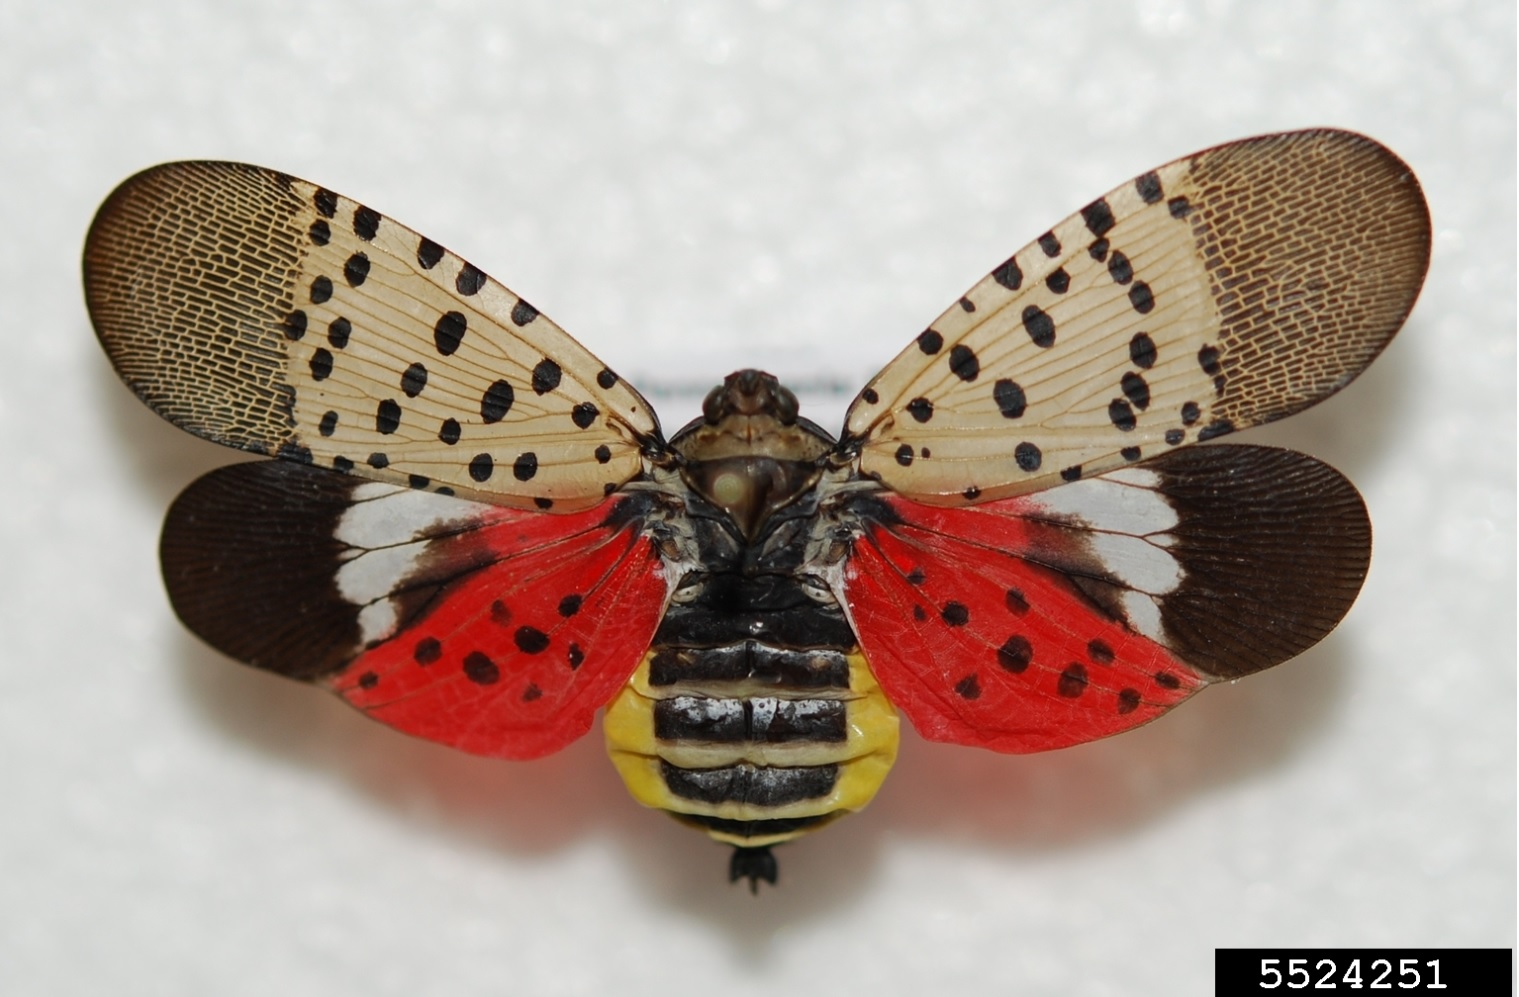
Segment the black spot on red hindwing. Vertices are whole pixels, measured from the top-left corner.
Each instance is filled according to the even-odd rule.
[[[1078,663],[1071,663],[1061,673],[1057,686],[1057,691],[1060,696],[1070,698],[1079,697],[1085,690],[1088,684],[1088,677],[1085,667]]]
[[[1052,318],[1038,306],[1029,305],[1022,311],[1022,322],[1029,336],[1036,345],[1042,348],[1048,348],[1054,345],[1056,332],[1055,325]]]
[[[969,612],[967,607],[959,602],[952,601],[945,604],[941,610],[941,618],[948,626],[955,627],[965,626],[969,621]]]
[[[471,264],[466,262],[462,266],[456,278],[456,289],[458,293],[466,297],[475,295],[482,289],[486,281],[486,275]]]
[[[578,613],[583,602],[583,597],[578,594],[570,594],[563,597],[558,604],[557,610],[560,616],[566,618],[571,617]]]
[[[344,349],[348,344],[352,330],[351,322],[345,317],[339,316],[329,323],[327,336],[329,344],[336,349]]]
[[[381,218],[378,213],[367,207],[360,206],[355,209],[353,224],[354,232],[360,239],[371,242],[377,233]]]
[[[1145,332],[1140,332],[1135,334],[1130,343],[1129,350],[1131,361],[1138,367],[1142,369],[1150,369],[1157,360],[1157,350],[1152,338]]]
[[[433,637],[424,637],[418,641],[413,650],[412,657],[417,664],[424,667],[433,664],[441,658],[441,644],[439,640]]]
[[[401,386],[404,394],[411,399],[417,397],[426,386],[428,374],[424,365],[419,362],[413,362],[402,375]]]
[[[469,472],[472,479],[482,483],[486,481],[492,476],[494,463],[490,453],[482,453],[475,456],[469,464]]]
[[[488,685],[496,683],[500,678],[500,672],[498,666],[484,653],[477,651],[472,651],[466,656],[463,662],[463,671],[467,678],[474,683],[482,685]]]
[[[1115,225],[1115,219],[1110,207],[1105,200],[1100,198],[1082,209],[1080,213],[1089,231],[1095,236],[1102,237]]]
[[[1092,639],[1087,646],[1088,656],[1093,662],[1104,665],[1111,664],[1115,657],[1113,649],[1105,642],[1099,639]]]
[[[913,616],[916,621],[921,622],[925,621],[927,618],[927,613],[921,605],[913,605]]]
[[[572,642],[568,647],[566,659],[571,670],[576,670],[584,661],[584,652],[576,643]]]
[[[957,344],[951,349],[948,360],[951,371],[961,380],[967,382],[974,382],[979,375],[980,369],[979,360],[974,351],[970,348],[962,344]]]
[[[506,380],[502,379],[494,382],[482,396],[481,415],[485,424],[492,424],[500,421],[511,409],[515,400],[514,390]]]
[[[370,262],[366,254],[360,253],[355,253],[346,261],[344,269],[344,276],[349,285],[353,287],[359,287],[366,281],[370,268]]]
[[[1021,590],[1014,588],[1009,588],[1005,595],[1005,604],[1008,610],[1015,615],[1020,616],[1025,615],[1029,610],[1029,604],[1025,595]]]
[[[524,300],[519,299],[512,309],[511,316],[512,322],[519,327],[523,327],[535,320],[540,314],[538,310]]]
[[[981,692],[978,677],[974,672],[959,681],[954,687],[955,693],[967,700],[974,700],[980,698]]]
[[[1014,454],[1015,460],[1021,470],[1031,473],[1038,470],[1042,463],[1042,453],[1039,447],[1032,442],[1021,442],[1015,447]]]
[[[906,410],[918,423],[926,423],[932,418],[934,407],[931,401],[923,397],[913,398],[907,405]]]
[[[996,283],[1010,290],[1016,291],[1021,288],[1023,275],[1015,257],[1009,257],[1006,261],[991,272],[992,277]]]
[[[1146,204],[1153,204],[1162,199],[1163,193],[1160,181],[1156,173],[1150,172],[1137,178],[1134,182],[1137,191]]]
[[[513,642],[523,652],[529,654],[537,654],[547,649],[550,643],[550,637],[543,632],[533,627],[524,625],[519,627],[513,634]]]
[[[561,381],[562,373],[560,366],[552,359],[544,358],[535,367],[532,373],[531,384],[535,394],[544,395],[558,387]]]
[[[519,481],[526,482],[534,477],[538,468],[538,462],[535,452],[526,452],[519,455],[513,463],[513,475]]]
[[[1014,635],[1009,637],[997,651],[997,658],[999,666],[1005,670],[1014,674],[1019,674],[1025,671],[1031,662],[1033,653],[1031,645],[1027,638],[1020,635]]]
[[[500,598],[492,601],[489,611],[492,620],[496,625],[505,626],[509,624],[512,618],[512,614],[510,609]]]
[[[379,677],[374,671],[367,671],[359,676],[357,685],[362,689],[367,690],[374,689],[379,683]]]
[[[1179,688],[1181,684],[1180,679],[1174,674],[1162,671],[1155,674],[1154,679],[1157,685],[1169,690],[1174,690]]]
[[[943,347],[943,336],[934,329],[930,328],[919,334],[916,341],[921,351],[927,355],[936,355]]]
[[[1119,692],[1117,699],[1117,711],[1119,715],[1125,715],[1134,711],[1140,705],[1141,699],[1139,692],[1132,688],[1125,688]]]
[[[905,577],[905,581],[909,584],[915,586],[922,585],[926,579],[926,575],[921,566],[914,566]]]
[[[457,311],[449,311],[439,318],[434,330],[435,347],[442,356],[450,356],[459,348],[467,328],[466,316]]]
[[[534,683],[530,682],[525,688],[522,695],[523,702],[532,702],[538,700],[542,695],[541,689]]]
[[[425,270],[431,270],[442,258],[445,252],[441,246],[429,239],[422,237],[419,242],[417,252],[417,259],[420,266]]]

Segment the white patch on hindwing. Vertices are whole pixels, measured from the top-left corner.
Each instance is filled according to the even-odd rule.
[[[1127,622],[1136,631],[1159,642],[1165,640],[1159,600],[1179,588],[1185,576],[1183,565],[1169,549],[1176,542],[1172,533],[1180,519],[1161,489],[1162,475],[1142,467],[1121,469],[1099,477],[1074,482],[1029,497],[1028,503],[1042,515],[1080,529],[1082,541],[1110,577],[1125,587],[1120,599]]]
[[[347,548],[334,580],[341,598],[359,608],[358,621],[361,639],[364,644],[393,635],[397,622],[397,608],[392,597],[415,572],[429,544],[438,534],[482,517],[491,507],[378,482],[358,483],[351,494],[354,501],[339,520],[333,536]]]

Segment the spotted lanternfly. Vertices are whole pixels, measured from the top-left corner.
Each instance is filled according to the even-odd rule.
[[[278,460],[226,466],[195,481],[170,508],[160,550],[176,613],[208,643],[245,663],[321,685],[393,728],[482,755],[525,760],[558,750],[587,731],[602,707],[608,751],[635,798],[734,846],[730,878],[775,881],[772,847],[867,805],[898,751],[898,710],[927,738],[1020,753],[1059,748],[1143,725],[1212,682],[1239,678],[1291,658],[1324,637],[1351,607],[1369,563],[1370,525],[1357,490],[1335,470],[1298,452],[1254,446],[1188,446],[1295,413],[1341,389],[1377,355],[1408,316],[1427,269],[1431,225],[1417,179],[1390,151],[1359,135],[1322,129],[1235,141],[1162,166],[1092,202],[993,269],[890,362],[852,401],[839,440],[799,415],[796,397],[765,372],[740,370],[707,395],[702,415],[667,441],[645,399],[537,310],[462,258],[358,202],[276,171],[222,162],[169,163],[131,177],[99,209],[84,250],[88,311],[114,367],[144,402],[183,430]]]

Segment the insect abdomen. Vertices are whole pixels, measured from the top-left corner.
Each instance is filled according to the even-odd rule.
[[[750,637],[718,646],[694,647],[656,641],[632,679],[609,707],[604,724],[610,755],[633,796],[644,805],[662,809],[722,842],[742,847],[761,847],[788,840],[869,803],[895,760],[899,723],[851,638],[847,646],[787,649]]]

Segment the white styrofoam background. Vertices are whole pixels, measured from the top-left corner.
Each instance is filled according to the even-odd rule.
[[[0,497],[0,991],[9,994],[472,994],[925,992],[929,986],[1039,994],[1208,994],[1214,946],[1515,944],[1515,16],[1511,3],[1141,0],[1131,3],[488,3],[12,2],[0,7],[0,451],[8,484]],[[1335,400],[1249,438],[1307,449],[1346,471],[1366,495],[1378,533],[1372,572],[1357,607],[1335,635],[1295,663],[1201,697],[1145,730],[1045,757],[1003,757],[905,739],[900,766],[870,811],[781,851],[783,883],[755,899],[723,882],[724,852],[628,800],[593,737],[542,763],[487,763],[391,733],[314,690],[239,667],[202,646],[175,622],[157,579],[156,530],[177,489],[230,455],[161,423],[121,387],[95,342],[80,299],[78,255],[93,209],[119,179],[158,160],[211,156],[269,164],[355,196],[459,251],[522,293],[651,395],[673,429],[695,413],[700,390],[737,366],[761,366],[808,384],[807,412],[835,427],[851,391],[990,266],[1098,193],[1175,156],[1244,135],[1322,123],[1360,129],[1399,151],[1424,181],[1437,232],[1429,281],[1412,321],[1369,372]]]

